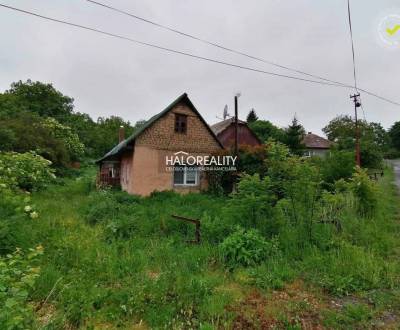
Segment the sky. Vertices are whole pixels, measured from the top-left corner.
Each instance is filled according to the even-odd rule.
[[[268,120],[280,127],[287,126],[295,114],[306,130],[321,134],[321,129],[334,117],[341,114],[354,115],[354,109],[349,96],[354,90],[286,79],[203,61],[155,49],[29,16],[0,7],[0,92],[7,90],[12,82],[28,79],[50,83],[64,94],[74,98],[75,111],[88,113],[93,118],[117,115],[133,123],[158,113],[185,91],[209,125],[218,121],[226,104],[233,115],[234,95],[240,91],[239,116],[242,120],[253,107],[260,119]],[[199,37],[270,61],[353,85],[353,72],[346,0],[256,0],[250,1],[216,0],[97,0],[104,3]],[[284,70],[212,47],[95,5],[83,0],[0,0],[0,3],[103,30],[165,47],[271,72],[299,76],[295,73]],[[380,23],[387,15],[400,14],[399,0],[351,0],[352,18],[358,86],[399,102],[400,46],[389,46],[382,41],[379,33]],[[400,118],[400,106],[396,106],[362,93],[364,113],[367,120],[379,122],[387,129]]]

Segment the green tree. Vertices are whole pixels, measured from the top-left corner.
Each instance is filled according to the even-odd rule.
[[[13,95],[16,99],[16,103],[19,109],[23,109],[37,114],[44,117],[54,117],[62,123],[73,113],[73,98],[64,95],[53,87],[52,84],[47,84],[39,82],[32,82],[30,79],[25,82],[19,81],[12,84],[10,89],[6,91],[5,95]]]
[[[248,115],[247,116],[247,123],[252,123],[258,120],[258,117],[254,109],[251,109]]]
[[[0,149],[4,151],[13,151],[21,153],[30,151],[34,151],[45,158],[49,160],[57,167],[63,167],[68,166],[70,159],[70,154],[64,140],[56,136],[52,130],[44,124],[44,120],[36,114],[27,112],[20,112],[12,117],[5,119],[0,119],[0,135],[5,135],[8,139],[0,141]]]
[[[400,121],[398,121],[394,123],[389,130],[389,134],[391,141],[391,145],[396,149],[399,151],[400,151]]]
[[[134,129],[129,121],[125,121],[120,117],[116,116],[112,116],[108,118],[99,117],[97,121],[96,132],[96,138],[97,142],[96,149],[96,155],[101,156],[107,152],[117,144],[119,137],[118,133],[121,126],[125,128],[125,136],[127,137],[134,133]]]
[[[283,130],[279,128],[274,125],[269,121],[263,120],[256,120],[256,121],[249,123],[249,126],[252,130],[262,142],[266,142],[267,140],[271,138],[277,141],[283,142],[284,133]]]
[[[285,131],[285,142],[286,144],[289,148],[292,153],[296,155],[303,155],[305,146],[304,145],[302,141],[305,133],[305,131],[304,127],[300,124],[295,116],[292,121],[291,125],[288,126]]]
[[[382,166],[383,153],[389,149],[389,135],[379,123],[370,122],[370,123],[364,120],[359,120],[358,125],[359,125],[361,157],[362,166],[366,167],[375,168]],[[349,116],[338,116],[329,122],[329,124],[322,129],[327,136],[329,140],[336,142],[338,149],[341,150],[353,151],[355,148],[355,121]]]
[[[56,119],[49,117],[44,120],[41,124],[44,127],[49,129],[54,137],[55,138],[62,141],[66,148],[69,154],[70,159],[74,161],[79,160],[83,155],[85,147],[80,141],[78,135],[72,131],[70,127],[60,124]]]

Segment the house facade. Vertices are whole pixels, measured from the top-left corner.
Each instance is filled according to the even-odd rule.
[[[235,125],[235,118],[229,118],[229,119],[219,122],[210,127],[226,149],[230,149],[234,147],[235,141],[236,130]],[[261,145],[262,143],[258,138],[255,133],[251,130],[245,121],[238,120],[238,145],[242,145],[257,146]]]
[[[99,183],[104,184],[120,185],[121,189],[133,194],[145,196],[154,191],[173,190],[180,192],[195,192],[207,189],[208,185],[206,173],[195,168],[187,166],[170,171],[165,161],[179,154],[196,156],[208,156],[223,149],[222,145],[185,93],[179,97],[165,109],[150,119],[137,131],[133,135],[122,141],[97,162],[100,168],[98,179]]]
[[[305,146],[305,149],[304,156],[308,157],[317,156],[323,157],[327,154],[332,146],[332,142],[327,139],[312,133],[313,132],[308,132],[304,137],[302,142]]]

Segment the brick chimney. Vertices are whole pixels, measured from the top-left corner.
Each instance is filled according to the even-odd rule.
[[[121,143],[124,139],[125,141],[125,131],[123,126],[120,126],[119,131],[119,143]]]

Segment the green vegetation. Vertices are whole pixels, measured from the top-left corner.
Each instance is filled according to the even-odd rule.
[[[0,321],[12,329],[43,327],[50,329],[66,327],[79,328],[130,328],[134,325],[144,328],[210,328],[243,327],[251,320],[254,327],[267,321],[279,328],[297,327],[301,324],[318,324],[333,328],[370,328],[378,321],[391,326],[396,324],[400,305],[398,248],[397,197],[391,184],[392,175],[389,170],[378,185],[370,181],[361,170],[350,179],[339,184],[334,192],[322,191],[318,198],[311,197],[321,189],[308,181],[317,174],[312,171],[314,165],[294,159],[285,159],[290,164],[284,169],[278,159],[287,153],[276,147],[270,165],[270,177],[244,176],[238,187],[238,191],[230,197],[216,197],[205,194],[178,195],[172,192],[154,193],[151,197],[143,198],[112,190],[93,190],[93,169],[84,170],[78,178],[62,179],[62,183],[33,194],[30,200],[20,201],[22,209],[11,217],[16,224],[8,230],[13,239],[8,248],[22,247],[18,259],[31,284],[23,287],[13,284],[28,294],[20,296],[14,308]],[[202,219],[202,245],[192,245],[185,242],[194,238],[194,228],[171,218],[171,213]],[[28,247],[42,245],[44,250],[38,261],[22,254]],[[366,196],[375,197],[373,214],[357,204]],[[278,200],[274,192],[275,180],[280,180],[286,197]],[[27,203],[35,208],[40,217],[33,219],[22,210]],[[255,299],[266,310],[261,314],[250,304]],[[279,170],[289,176],[291,183],[275,173]],[[2,258],[3,265],[9,264],[8,259],[16,256]],[[4,299],[11,299],[7,288]],[[383,320],[388,312],[392,321]],[[308,315],[318,315],[312,322]],[[21,194],[15,191],[15,199]]]
[[[128,137],[137,128],[119,117],[113,116],[109,118],[98,118],[96,122],[88,115],[74,111],[73,98],[64,95],[50,84],[28,81],[24,82],[20,81],[12,84],[10,89],[0,95],[0,150],[21,152],[34,151],[52,162],[57,168],[67,168],[71,162],[80,160],[84,157],[99,158],[111,149],[118,141],[118,129],[123,126]],[[141,126],[140,121],[137,126]]]
[[[400,324],[400,285],[399,198],[394,187],[392,169],[384,168],[385,175],[377,181],[371,181],[365,169],[355,168],[350,136],[351,122],[334,120],[330,125],[331,138],[338,141],[338,148],[325,158],[301,158],[301,125],[295,122],[286,130],[278,129],[268,122],[255,119],[251,123],[267,143],[258,148],[240,147],[240,173],[235,190],[231,190],[233,180],[222,175],[213,180],[208,193],[180,195],[171,191],[155,192],[150,197],[139,197],[108,188],[97,190],[94,183],[96,169],[84,161],[80,169],[70,170],[71,162],[93,157],[115,142],[106,131],[116,133],[123,120],[115,117],[93,121],[86,115],[74,112],[72,100],[48,85],[29,82],[13,84],[11,89],[0,96],[0,329],[149,329],[255,329],[269,327],[279,329],[325,328],[348,329],[398,328]],[[382,148],[387,143],[379,125],[368,124],[362,137],[375,148]],[[201,223],[201,244],[193,244],[194,230],[193,225],[171,218],[173,214],[198,219]],[[375,168],[376,158],[368,158]]]

